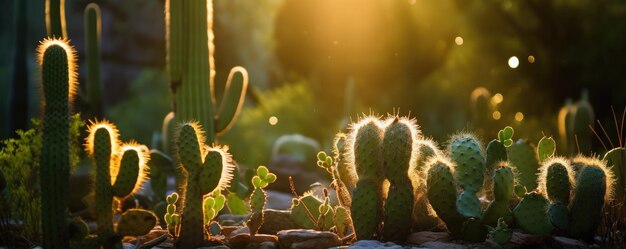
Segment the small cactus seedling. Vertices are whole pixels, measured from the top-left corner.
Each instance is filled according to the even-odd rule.
[[[93,161],[96,169],[95,208],[97,213],[98,231],[98,239],[101,245],[105,248],[113,248],[120,245],[120,235],[114,233],[113,226],[113,217],[112,210],[114,198],[124,198],[134,193],[140,189],[146,178],[147,169],[146,164],[149,159],[148,149],[145,146],[139,145],[133,142],[121,145],[118,139],[119,133],[114,125],[106,121],[92,123],[89,127],[89,135],[86,140],[87,150]]]
[[[544,136],[539,142],[537,148],[538,155],[540,161],[544,161],[553,156],[556,150],[556,144],[555,140],[551,137],[546,137]]]
[[[167,225],[167,229],[171,235],[175,238],[178,236],[178,233],[180,225],[180,215],[176,213],[176,203],[178,200],[179,196],[178,194],[174,192],[166,197],[167,206],[166,209],[166,214],[164,215],[164,219]]]
[[[204,132],[198,124],[193,122],[188,122],[181,125],[176,142],[179,161],[182,167],[182,171],[186,178],[185,184],[184,188],[185,192],[182,196],[182,208],[181,225],[178,239],[175,244],[181,248],[195,248],[203,245],[205,240],[203,204],[203,196],[217,189],[223,189],[228,187],[232,178],[232,173],[234,166],[230,154],[226,152],[227,148],[217,147],[208,147],[205,143]]]
[[[501,246],[505,245],[507,243],[511,240],[513,231],[509,229],[507,224],[502,217],[497,222],[497,226],[494,228],[490,227],[489,235],[489,239]]]
[[[514,129],[512,128],[513,127],[507,126],[506,127],[498,132],[498,141],[504,145],[505,147],[509,147],[514,144],[512,138],[514,134]]]
[[[352,125],[351,128],[352,132],[349,139],[348,154],[350,161],[354,163],[355,168],[358,175],[358,180],[352,196],[351,214],[354,225],[356,236],[359,240],[374,238],[380,223],[381,212],[383,205],[382,198],[383,182],[384,178],[383,169],[384,160],[383,162],[382,148],[384,132],[380,120],[374,117],[367,117]]]
[[[67,196],[69,191],[70,151],[69,131],[70,127],[70,109],[77,86],[76,73],[75,52],[66,40],[48,39],[42,41],[38,49],[38,58],[41,75],[43,115],[42,127],[43,131],[42,140],[40,176],[43,240],[43,247],[48,248],[69,248],[66,216],[67,210]],[[51,2],[47,1],[47,7]]]
[[[392,116],[387,121],[388,124],[385,130],[383,141],[383,155],[385,175],[390,184],[389,190],[385,205],[383,238],[386,240],[397,241],[404,241],[411,228],[412,212],[414,201],[414,190],[408,173],[411,165],[411,160],[415,160],[414,153],[414,141],[421,135],[414,121],[407,118],[400,118],[396,116]]]
[[[216,217],[220,210],[222,210],[224,207],[226,199],[224,195],[222,195],[220,190],[218,189],[211,193],[211,195],[205,198],[203,204],[204,220],[207,225]]]
[[[253,235],[257,233],[264,221],[264,217],[263,210],[265,206],[267,195],[264,189],[266,187],[271,183],[275,182],[277,178],[275,174],[269,172],[268,168],[264,166],[259,166],[256,171],[256,175],[252,178],[252,182],[254,189],[250,197],[250,206],[253,212],[250,218],[246,223],[250,231],[250,234]]]

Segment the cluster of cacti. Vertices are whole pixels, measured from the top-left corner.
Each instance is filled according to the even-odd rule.
[[[415,142],[420,134],[413,120],[391,116],[384,122],[374,117],[364,118],[351,126],[352,132],[349,137],[348,158],[354,166],[358,179],[352,197],[351,213],[356,236],[360,239],[369,239],[379,236],[386,240],[404,240],[411,227],[414,199],[414,192],[412,180],[409,176],[409,171],[411,164],[416,158]],[[385,190],[382,183],[385,179],[389,181],[389,191]],[[383,230],[379,231],[379,225],[384,221]],[[386,202],[382,202],[386,194]]]
[[[276,175],[272,173],[264,166],[259,166],[256,171],[256,175],[251,179],[254,189],[249,199],[250,201],[250,206],[252,213],[251,217],[246,223],[249,229],[251,236],[257,233],[264,221],[264,215],[263,210],[265,206],[267,195],[264,189],[266,187],[271,183],[276,182]]]
[[[585,89],[582,93],[581,98],[577,103],[572,104],[570,100],[567,101],[564,107],[562,107],[558,115],[558,126],[561,143],[565,152],[569,155],[573,155],[577,153],[581,153],[586,154],[591,153],[593,134],[589,127],[594,125],[595,115],[592,107],[588,100],[588,93]]]
[[[186,178],[184,182],[184,191],[179,202],[182,206],[182,211],[179,238],[175,244],[181,248],[194,248],[203,245],[205,238],[203,203],[203,196],[217,189],[222,189],[227,188],[232,177],[232,172],[234,167],[231,156],[227,153],[225,148],[215,147],[213,148],[206,146],[204,134],[199,124],[190,122],[181,125],[176,142],[179,163]]]
[[[167,0],[166,5],[166,37],[168,54],[167,58],[171,90],[174,95],[174,105],[176,117],[179,121],[188,120],[196,120],[207,130],[206,139],[210,144],[214,141],[216,134],[220,134],[228,130],[234,123],[244,103],[248,82],[247,71],[241,67],[236,67],[232,69],[229,75],[221,103],[217,104],[214,89],[215,68],[214,64],[213,23],[213,13],[212,0],[195,0],[185,1]]]
[[[147,170],[146,164],[149,160],[148,149],[144,146],[132,142],[121,145],[118,139],[119,134],[115,126],[107,121],[92,123],[89,127],[89,135],[86,140],[86,148],[93,161],[96,170],[95,185],[95,208],[97,215],[98,230],[97,231],[99,243],[105,248],[113,248],[119,246],[121,237],[128,233],[139,234],[145,230],[146,234],[155,224],[156,220],[151,212],[135,210],[125,218],[132,220],[140,216],[141,220],[121,223],[117,227],[117,232],[114,231],[113,220],[114,198],[122,199],[138,191],[146,178]]]
[[[548,211],[550,223],[560,232],[574,238],[579,238],[587,240],[591,240],[602,218],[602,210],[605,204],[612,198],[613,180],[613,173],[607,167],[604,161],[593,158],[578,157],[575,162],[583,166],[576,168],[572,167],[569,161],[563,158],[554,158],[545,162],[541,170],[540,179],[541,189],[550,201]],[[573,198],[569,196],[573,194]]]
[[[43,240],[43,246],[47,248],[68,248],[68,223],[66,219],[67,209],[67,197],[69,190],[68,186],[70,165],[70,143],[69,139],[70,117],[70,107],[77,87],[75,57],[75,52],[65,39],[45,39],[37,49],[41,73],[43,117],[43,131],[40,174]]]

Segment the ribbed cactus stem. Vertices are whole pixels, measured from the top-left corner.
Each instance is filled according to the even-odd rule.
[[[95,3],[89,3],[84,12],[85,36],[87,75],[87,88],[89,104],[91,109],[91,115],[100,118],[103,116],[102,101],[101,93],[102,91],[100,75],[100,71],[101,49],[100,45],[101,35],[101,18],[99,6]]]
[[[572,202],[570,205],[570,214],[569,233],[571,237],[583,239],[587,241],[593,241],[595,233],[602,219],[602,210],[606,202],[612,198],[613,177],[612,173],[603,162],[595,159],[591,159],[586,162],[586,166],[580,170],[576,183],[576,188]]]
[[[66,23],[65,18],[65,0],[46,0],[45,5],[46,19],[46,25],[47,33],[48,37],[57,38],[62,38],[67,39]]]
[[[43,243],[45,248],[69,248],[67,213],[67,202],[70,161],[69,156],[69,124],[70,120],[69,107],[74,89],[75,77],[73,52],[65,40],[45,40],[38,49],[39,55],[39,62],[41,69],[43,96],[42,102],[44,107],[43,118],[43,132],[40,177],[41,187]]]
[[[413,153],[413,144],[418,132],[413,123],[407,119],[395,117],[386,128],[383,141],[383,154],[385,174],[390,183],[390,188],[385,206],[383,239],[387,240],[398,241],[404,241],[411,227],[411,217],[414,200],[413,189],[408,173]]]
[[[113,219],[112,211],[113,193],[111,190],[111,186],[110,165],[112,153],[114,150],[113,145],[116,141],[115,134],[111,134],[107,128],[100,128],[95,131],[93,150],[93,158],[95,163],[96,173],[96,186],[95,193],[96,203],[95,201],[96,212],[98,213],[97,220],[98,227],[97,232],[100,243],[105,248],[111,248],[112,246],[109,240],[114,234],[112,221]]]

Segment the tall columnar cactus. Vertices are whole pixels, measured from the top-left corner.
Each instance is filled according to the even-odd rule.
[[[352,132],[350,136],[349,151],[348,155],[354,164],[358,176],[358,180],[352,198],[351,213],[355,231],[357,238],[361,240],[366,239],[372,239],[377,231],[379,224],[379,218],[383,205],[382,201],[383,169],[383,157],[382,150],[384,131],[378,119],[374,117],[369,117],[361,120],[356,124],[351,127]]]
[[[483,214],[482,222],[493,227],[497,226],[500,219],[507,224],[513,224],[513,214],[509,207],[509,203],[513,195],[514,179],[514,175],[512,170],[506,162],[501,162],[493,174],[493,194],[494,200],[489,205]]]
[[[477,139],[470,135],[466,134],[461,134],[452,138],[450,145],[450,151],[452,159],[456,164],[455,178],[463,190],[457,200],[457,209],[459,213],[468,218],[473,217],[477,218],[481,216],[481,206],[477,194],[481,189],[484,181],[485,170],[485,161],[480,143]]]
[[[409,177],[409,171],[411,160],[415,160],[414,153],[414,142],[420,134],[414,122],[406,118],[391,117],[388,125],[385,130],[383,141],[383,155],[385,176],[390,183],[388,195],[385,205],[383,238],[386,240],[399,241],[404,241],[411,228],[411,219],[414,200],[413,194],[414,190]]]
[[[101,18],[99,6],[95,3],[91,3],[86,6],[84,13],[85,37],[87,73],[87,90],[90,110],[93,117],[102,118],[103,112],[101,92],[100,66],[101,54],[100,44],[101,36]]]
[[[176,243],[179,248],[195,248],[201,246],[204,242],[204,230],[203,209],[202,204],[203,200],[203,196],[211,192],[216,188],[223,189],[228,186],[232,178],[232,172],[234,168],[231,157],[223,148],[209,148],[205,143],[204,133],[198,123],[183,123],[180,128],[176,142],[179,162],[186,177],[185,194],[180,197],[185,199],[179,202],[183,204],[179,239]]]
[[[93,161],[96,170],[95,189],[95,206],[97,214],[98,234],[99,243],[105,248],[115,248],[121,245],[120,240],[123,234],[115,233],[113,223],[113,199],[116,198],[122,199],[138,191],[147,177],[147,163],[149,159],[148,149],[144,146],[134,143],[120,144],[118,139],[119,134],[115,126],[107,121],[92,123],[89,127],[89,135],[87,138],[86,148]]]
[[[228,130],[234,123],[244,103],[248,80],[247,71],[241,67],[235,67],[230,71],[221,103],[217,103],[214,91],[214,77],[215,79],[213,32],[212,26],[213,15],[212,0],[191,0],[185,1],[167,0],[166,5],[166,19],[169,75],[171,83],[170,87],[174,95],[176,116],[178,120],[197,120],[207,130],[206,139],[210,144],[214,141],[216,134],[220,134]]]
[[[539,165],[538,157],[536,151],[535,147],[528,142],[524,140],[520,139],[508,148],[508,155],[510,164],[519,172],[519,183],[526,188],[526,190],[530,192],[537,188],[537,176]]]
[[[269,172],[268,168],[264,166],[259,166],[256,171],[256,175],[251,180],[254,187],[254,191],[252,193],[250,197],[250,206],[253,213],[247,223],[251,236],[258,232],[264,220],[263,208],[265,207],[267,195],[264,189],[270,183],[275,182],[277,178],[275,174]]]
[[[606,166],[604,162],[593,158],[587,158],[585,165],[581,170],[576,180],[576,187],[573,198],[570,205],[570,211],[569,236],[582,239],[589,241],[593,240],[594,235],[602,219],[602,210],[604,206],[613,196],[613,186],[614,180],[612,172]]]
[[[67,39],[66,23],[65,18],[65,0],[46,0],[45,3],[46,21],[46,25],[47,33],[48,37],[58,38],[62,38]]]
[[[66,220],[69,172],[70,167],[69,148],[70,144],[69,137],[70,108],[77,85],[76,77],[75,52],[66,40],[48,39],[42,42],[38,49],[38,55],[43,93],[42,103],[44,108],[43,115],[43,130],[40,177],[41,188],[43,243],[44,248],[69,248],[68,229]]]
[[[563,158],[554,158],[544,162],[544,163],[540,170],[539,177],[539,187],[542,193],[546,194],[550,202],[548,209],[548,214],[551,222],[555,228],[564,231],[569,227],[568,207],[570,200],[570,193],[572,190],[574,183],[573,174],[569,162]]]

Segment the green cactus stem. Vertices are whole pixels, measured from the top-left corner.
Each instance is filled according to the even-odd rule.
[[[95,3],[89,3],[84,12],[85,36],[87,75],[87,90],[90,110],[93,117],[98,118],[103,118],[102,93],[102,89],[100,75],[101,47],[100,48],[101,32],[101,15],[99,6]]]
[[[569,212],[567,207],[570,201],[570,193],[574,184],[573,181],[573,174],[569,162],[563,158],[553,158],[543,163],[545,164],[540,168],[539,179],[539,187],[542,193],[546,194],[551,203],[548,208],[548,214],[551,222],[555,228],[564,231],[568,228],[569,224],[568,212]]]
[[[75,53],[66,40],[45,39],[38,48],[38,54],[43,94],[42,102],[43,106],[43,131],[40,176],[43,238],[43,247],[48,248],[69,248],[68,225],[66,217],[69,187],[68,187],[70,164],[69,148],[70,108],[77,84],[76,77]]]
[[[229,130],[237,119],[244,102],[248,84],[248,78],[247,71],[241,67],[235,67],[230,71],[221,102],[216,101],[214,89],[215,68],[214,64],[213,23],[213,9],[211,0],[170,1],[166,1],[166,15],[168,58],[168,65],[171,83],[170,88],[174,95],[174,102],[176,117],[179,121],[186,120],[197,120],[207,131],[206,138],[208,143],[213,143],[216,136]]]
[[[500,164],[493,174],[493,193],[494,199],[488,206],[483,215],[482,221],[487,225],[494,227],[498,224],[498,220],[502,219],[508,224],[513,224],[513,214],[509,207],[509,203],[513,195],[514,187],[514,175],[512,170],[505,161],[500,163]]]
[[[527,233],[539,235],[549,235],[552,231],[553,228],[551,224],[547,213],[548,209],[548,201],[544,196],[537,192],[533,191],[534,192],[527,193],[520,203],[515,208],[513,211],[516,223]]]
[[[572,118],[572,123],[569,137],[573,139],[576,137],[578,148],[578,152],[584,154],[591,153],[592,146],[593,134],[589,126],[593,127],[595,119],[594,111],[588,99],[588,92],[585,88],[582,93],[581,99],[575,104],[574,110]]]
[[[625,198],[626,182],[626,149],[622,147],[618,147],[611,150],[606,153],[603,160],[606,161],[607,166],[609,166],[614,175],[616,180],[614,189],[615,195],[615,201],[622,204]]]
[[[537,188],[537,176],[539,165],[538,157],[535,149],[533,145],[528,142],[524,140],[520,139],[508,148],[508,155],[510,164],[519,172],[519,181],[521,185],[525,187],[527,191],[532,191]]]
[[[449,232],[454,237],[460,237],[462,226],[465,218],[457,212],[456,204],[457,192],[457,187],[453,176],[454,172],[454,165],[447,159],[443,157],[438,157],[432,159],[428,164],[427,189],[427,193],[430,204],[440,218],[444,221]]]
[[[262,225],[264,221],[264,215],[263,210],[265,206],[266,202],[267,194],[264,189],[271,183],[275,182],[277,178],[275,174],[269,172],[268,168],[264,166],[259,166],[256,171],[256,175],[251,179],[254,189],[250,197],[250,206],[253,213],[249,220],[246,223],[250,231],[251,236],[252,235],[256,234]]]
[[[377,231],[383,205],[382,199],[383,171],[383,161],[382,148],[384,132],[379,120],[374,117],[368,117],[363,119],[356,124],[352,125],[351,141],[348,155],[351,156],[358,176],[358,181],[353,193],[352,199],[351,212],[353,222],[356,235],[359,240],[368,239],[372,239]]]
[[[204,224],[203,201],[203,196],[217,189],[222,189],[227,188],[232,178],[232,172],[234,168],[230,154],[227,153],[224,148],[219,147],[211,148],[205,145],[204,132],[199,124],[192,122],[188,122],[181,125],[176,142],[178,157],[181,167],[186,178],[184,189],[186,194],[181,195],[182,212],[181,223],[179,238],[176,242],[176,246],[182,248],[195,248],[203,245],[205,240],[204,236],[205,232]]]
[[[148,149],[144,146],[132,142],[121,145],[118,139],[119,133],[114,125],[105,120],[104,121],[92,123],[89,127],[89,135],[87,138],[87,149],[95,165],[96,170],[95,207],[97,215],[98,231],[97,229],[99,243],[106,249],[120,246],[121,235],[114,232],[113,225],[113,205],[114,197],[122,199],[139,190],[147,176],[147,163],[149,159]]]
[[[539,142],[537,148],[538,155],[540,161],[544,161],[553,156],[556,150],[556,144],[555,140],[551,137],[546,137],[544,136]]]
[[[451,138],[450,149],[452,159],[456,164],[455,178],[463,190],[457,199],[457,209],[459,213],[468,218],[472,217],[479,218],[481,215],[481,206],[477,194],[481,189],[484,182],[485,169],[485,161],[481,146],[477,139],[470,135],[466,134],[461,134]]]
[[[68,39],[66,28],[65,11],[65,0],[45,0],[46,28],[48,37],[63,39]]]

